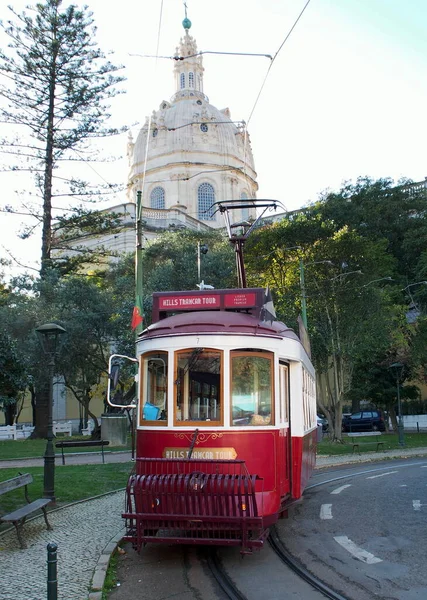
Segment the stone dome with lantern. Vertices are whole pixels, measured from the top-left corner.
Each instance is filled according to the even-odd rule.
[[[218,200],[243,200],[255,198],[258,187],[250,141],[244,122],[233,121],[228,108],[220,110],[210,103],[203,86],[203,57],[198,51],[196,42],[189,32],[192,23],[186,17],[183,22],[185,33],[176,49],[174,66],[175,92],[169,101],[163,100],[141,128],[135,141],[130,137],[128,143],[128,156],[130,169],[127,194],[129,202],[135,202],[137,193],[141,191],[143,220],[156,229],[179,226],[194,229],[223,227],[222,218],[210,207]],[[233,218],[237,221],[255,217],[255,209],[245,207]]]

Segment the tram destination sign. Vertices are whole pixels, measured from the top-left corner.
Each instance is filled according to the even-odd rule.
[[[220,310],[245,311],[258,316],[265,302],[265,290],[261,288],[245,288],[239,289],[220,290],[220,289],[197,291],[193,290],[189,291],[171,292],[153,292],[153,323],[170,315],[188,311],[216,311]]]
[[[237,292],[231,291],[227,293],[203,293],[193,292],[195,293],[159,295],[158,300],[158,307],[160,311],[182,310],[191,310],[195,308],[206,309],[216,309],[220,308],[222,304],[228,308],[233,308],[254,307],[256,304],[256,297],[255,293],[247,292]]]
[[[191,458],[195,459],[210,460],[208,459],[219,460],[234,460],[237,456],[235,449],[231,447],[218,448],[194,448],[191,455]],[[171,459],[176,458],[187,458],[189,450],[188,448],[168,447],[163,449],[163,458],[167,458]]]
[[[182,310],[188,310],[196,308],[220,308],[220,296],[216,294],[202,294],[198,295],[170,295],[166,297],[159,297],[159,310],[171,310],[175,309]]]

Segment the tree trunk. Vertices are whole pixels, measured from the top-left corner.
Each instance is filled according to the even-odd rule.
[[[43,219],[42,242],[41,271],[40,273],[42,280],[51,266],[52,225],[52,178],[54,163],[54,128],[55,106],[55,94],[57,75],[57,57],[59,45],[56,36],[56,29],[55,27],[52,43],[52,52],[49,82],[49,102],[47,118],[47,130],[45,154],[45,164],[43,194]]]
[[[35,420],[34,424],[35,428],[30,437],[33,439],[40,438],[46,439],[47,437],[49,411],[50,391],[50,385],[48,373],[46,372],[42,380],[40,380],[37,386],[34,398],[35,414]]]

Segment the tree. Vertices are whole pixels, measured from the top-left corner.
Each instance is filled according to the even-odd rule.
[[[10,336],[4,330],[0,332],[0,408],[5,414],[5,419],[6,425],[12,425],[18,413],[19,400],[22,399],[28,384],[24,361],[19,353],[17,345]]]
[[[111,289],[99,285],[96,276],[83,277],[75,276],[61,279],[56,290],[56,304],[59,316],[67,332],[66,347],[57,363],[58,370],[64,378],[65,385],[72,393],[78,402],[82,405],[84,425],[86,425],[88,417],[93,418],[95,425],[95,436],[100,428],[96,416],[90,409],[90,402],[95,387],[101,384],[105,385],[108,371],[108,360],[113,344],[121,350],[123,345],[122,339],[127,334],[131,338],[130,321],[130,313],[128,317],[128,327],[123,331],[117,325],[117,309]]]
[[[177,231],[163,233],[146,247],[142,256],[143,289],[141,294],[144,298],[144,311],[148,322],[151,317],[151,296],[154,291],[180,290],[197,289],[198,280],[197,259],[197,241],[208,245],[208,252],[202,257],[201,272],[201,279],[217,288],[234,287],[236,280],[235,258],[234,254],[226,238],[218,231],[207,232]]]
[[[380,285],[386,277],[394,274],[395,260],[388,252],[388,240],[366,238],[348,226],[338,229],[333,219],[325,220],[314,210],[309,209],[304,213],[258,231],[248,242],[247,253],[251,283],[270,287],[273,291],[277,316],[293,328],[297,326],[297,316],[304,300],[307,306],[309,332],[311,337],[313,361],[316,365],[319,409],[327,415],[333,437],[340,440],[342,407],[353,387],[355,369],[360,364],[367,364],[380,352],[385,352],[391,342],[391,330],[396,324],[396,316],[393,312],[394,300]],[[301,278],[302,270],[305,274],[303,286]]]
[[[419,260],[426,247],[427,237],[426,217],[427,213],[425,189],[417,190],[411,187],[411,181],[403,179],[396,184],[391,178],[373,180],[367,177],[360,177],[354,182],[346,182],[339,191],[326,194],[310,209],[313,214],[317,214],[324,220],[328,220],[334,223],[337,230],[347,226],[357,231],[359,235],[372,240],[387,239],[387,251],[398,260],[398,272],[403,281],[413,282]]]
[[[9,7],[18,22],[9,21],[1,26],[10,39],[9,54],[0,50],[0,71],[3,80],[0,84],[0,94],[6,102],[0,109],[0,115],[3,121],[29,133],[30,139],[2,140],[3,151],[30,162],[43,202],[42,215],[34,215],[42,221],[41,277],[51,265],[52,237],[52,198],[65,192],[60,188],[64,181],[56,175],[60,161],[75,160],[81,152],[86,152],[85,160],[89,159],[88,143],[96,137],[113,134],[115,130],[105,129],[104,123],[109,116],[106,101],[118,93],[115,85],[124,80],[115,74],[119,68],[109,62],[94,40],[96,29],[93,25],[92,13],[72,5],[60,11],[62,0],[47,0],[19,14]],[[68,180],[70,196],[88,194],[87,186],[72,178]],[[21,162],[12,166],[19,170]]]

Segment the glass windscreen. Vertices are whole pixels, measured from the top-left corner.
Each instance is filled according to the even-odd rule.
[[[220,351],[197,348],[198,349],[189,349],[178,353],[177,358],[175,378],[176,392],[176,410],[175,417],[177,422],[192,421],[217,422],[221,420],[221,361],[222,355]]]
[[[272,413],[272,359],[270,354],[231,353],[231,382],[232,424],[236,426],[260,426],[273,424]]]
[[[167,421],[167,384],[168,362],[168,356],[166,352],[160,352],[147,355],[142,358],[141,380],[142,402],[142,421]]]

